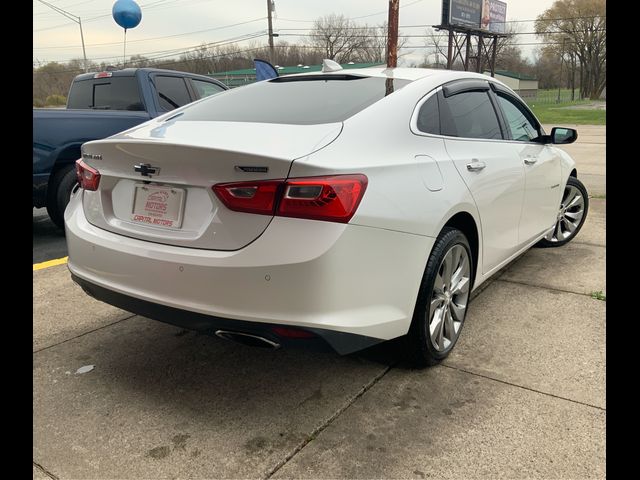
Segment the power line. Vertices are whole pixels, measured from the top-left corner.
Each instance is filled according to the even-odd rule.
[[[164,58],[172,56],[184,55],[209,46],[218,46],[241,42],[261,37],[266,34],[262,32],[255,32],[250,34],[191,47],[149,52],[136,53],[136,55],[144,56],[155,55],[155,58]],[[137,40],[135,42],[140,42],[180,36],[212,30],[220,29],[252,22],[262,20],[266,17],[262,18],[225,26],[217,27],[195,32],[191,32]],[[514,33],[513,36],[522,35],[526,35],[561,34],[566,32],[547,31],[545,32],[524,32]],[[402,37],[411,38],[446,38],[446,35],[440,34],[436,35],[401,35]],[[592,15],[594,16],[572,17],[549,19],[551,21],[592,18],[607,18],[603,15]],[[313,37],[317,35],[306,33],[282,33],[281,36]],[[514,43],[513,46],[547,45],[552,45],[552,43],[545,42],[543,43]],[[381,35],[364,35],[355,38],[384,38],[387,36]],[[113,59],[120,57],[113,54],[113,56],[97,57],[92,60]],[[400,28],[412,28],[427,27],[430,25],[405,25]],[[405,46],[401,47],[405,49],[414,48],[430,48],[430,46]],[[291,31],[310,31],[310,29],[297,28],[299,29],[280,29]],[[102,44],[93,44],[94,46],[118,44],[121,42],[110,42]],[[371,29],[377,27],[353,27],[350,29]],[[304,45],[296,47],[303,48],[316,48],[318,47]],[[38,49],[57,48],[64,48],[63,47],[41,47]],[[526,22],[531,20],[518,20],[513,22]],[[597,30],[607,30],[604,28]]]
[[[179,34],[170,35],[133,40],[128,41],[128,44],[168,38],[172,38],[206,32],[219,30],[264,20],[267,17],[263,17],[251,20],[228,25],[221,26],[208,29],[201,30],[181,33]],[[67,45],[65,46],[37,47],[33,49],[49,49],[70,48],[74,48],[78,46]],[[94,46],[117,45],[123,43],[120,41],[118,42],[112,42],[92,44],[88,44],[85,46]]]

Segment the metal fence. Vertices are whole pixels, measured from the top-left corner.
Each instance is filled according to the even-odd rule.
[[[557,89],[546,89],[544,90],[538,89],[534,96],[530,96],[525,99],[528,104],[544,104],[567,103],[580,101],[582,100],[579,89],[575,89],[572,100],[572,91],[569,89],[561,89],[559,93]]]
[[[251,75],[247,74],[248,75],[209,75],[210,77],[215,79],[223,83],[231,88],[235,88],[241,86],[247,85],[255,82],[255,74]]]

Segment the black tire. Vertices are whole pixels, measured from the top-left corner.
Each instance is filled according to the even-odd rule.
[[[437,238],[426,267],[419,291],[410,329],[404,340],[404,357],[413,367],[421,368],[438,364],[447,357],[455,345],[460,335],[466,316],[475,270],[469,242],[464,234],[458,229],[445,227]],[[447,348],[439,352],[433,344],[429,334],[430,308],[432,297],[435,293],[434,288],[435,281],[446,255],[457,245],[462,246],[466,252],[469,265],[469,272],[468,292],[466,302],[466,306],[457,335]]]
[[[75,170],[75,165],[71,165],[62,168],[55,172],[47,190],[47,202],[46,206],[48,214],[55,225],[64,230],[64,212],[70,199],[71,193],[77,182]]]
[[[577,189],[580,193],[583,201],[582,206],[582,215],[580,219],[576,224],[575,229],[569,233],[567,237],[562,239],[558,239],[556,230],[559,223],[561,230],[560,235],[565,235],[567,230],[564,223],[558,220],[555,225],[550,238],[545,237],[534,246],[541,248],[560,247],[571,241],[578,233],[586,220],[589,207],[589,200],[588,193],[582,182],[575,177],[571,176],[568,179],[560,206],[560,210],[564,209],[565,203],[573,188]],[[581,206],[577,206],[566,209],[567,215],[575,215],[575,213]],[[571,220],[568,216],[566,220]]]

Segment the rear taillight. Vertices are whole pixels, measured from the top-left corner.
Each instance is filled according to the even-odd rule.
[[[273,215],[278,189],[283,185],[283,180],[271,180],[269,181],[243,182],[219,184],[213,186],[213,190],[223,203],[231,210],[241,212],[269,215]]]
[[[82,159],[76,160],[76,176],[81,188],[90,191],[94,191],[98,189],[101,174],[95,169],[84,163]]]
[[[342,175],[275,180],[218,184],[213,186],[213,190],[226,207],[234,211],[328,221],[346,223],[353,217],[367,187],[367,176],[360,174]]]
[[[367,177],[363,175],[338,175],[327,177],[316,177],[292,179],[287,181],[277,209],[276,215],[346,223],[353,217],[367,186]]]

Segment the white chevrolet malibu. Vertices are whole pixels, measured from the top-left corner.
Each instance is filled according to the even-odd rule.
[[[71,276],[88,294],[104,302],[147,317],[245,343],[276,348],[286,345],[328,345],[341,355],[401,336],[409,359],[417,366],[434,365],[449,354],[461,334],[472,291],[532,245],[551,247],[567,244],[579,231],[587,217],[588,194],[577,176],[574,160],[554,145],[574,142],[576,130],[555,127],[549,135],[514,91],[492,78],[475,73],[411,68],[345,70],[281,77],[218,94],[176,110],[107,139],[85,143],[77,167],[80,188],[75,191],[64,215]]]

